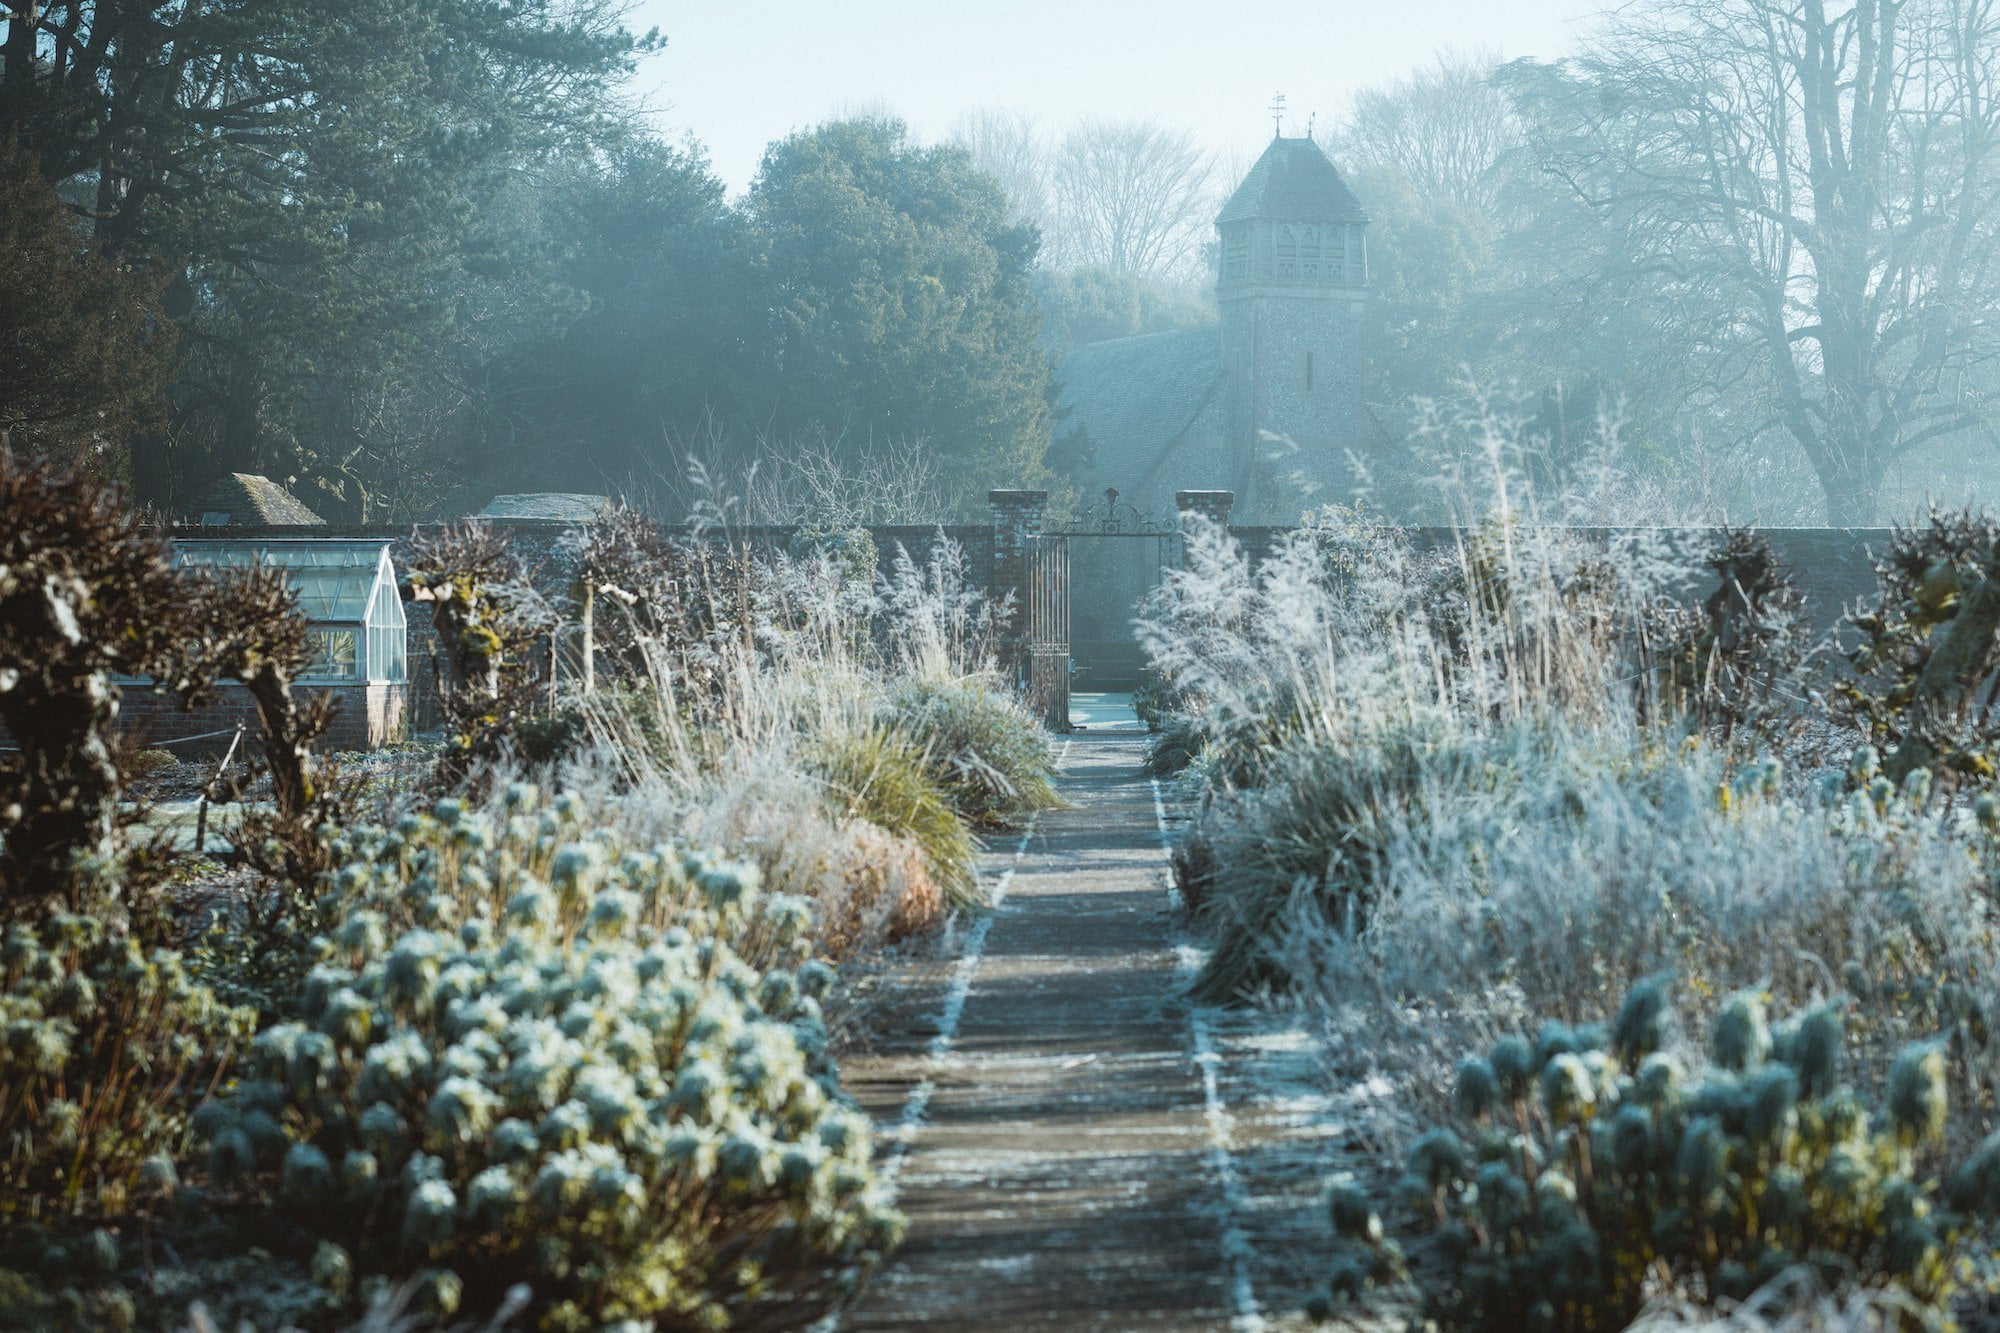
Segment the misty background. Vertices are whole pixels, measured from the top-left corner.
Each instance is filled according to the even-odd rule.
[[[2000,22],[1988,0],[1650,0],[1623,7],[1443,0],[1237,15],[1184,4],[760,6],[549,0],[495,7],[464,0],[253,0],[228,15],[130,0],[58,0],[0,27],[0,316],[15,352],[0,386],[0,426],[14,446],[89,458],[165,515],[187,514],[229,472],[265,473],[333,521],[398,522],[469,512],[498,491],[619,493],[676,517],[707,492],[737,496],[748,518],[921,523],[975,512],[989,486],[1046,485],[1074,504],[1081,461],[1061,408],[1064,353],[1088,342],[1214,323],[1215,212],[1276,129],[1320,143],[1369,214],[1370,297],[1352,378],[1394,446],[1355,463],[1349,492],[1398,517],[1425,518],[1425,481],[1500,426],[1541,487],[1587,489],[1595,521],[1869,524],[1996,492],[1992,424]]]

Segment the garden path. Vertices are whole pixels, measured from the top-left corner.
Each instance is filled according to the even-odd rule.
[[[1143,736],[1079,736],[1064,745],[1062,791],[1067,803],[988,852],[988,883],[1001,905],[967,930],[960,957],[883,1032],[872,1050],[844,1061],[845,1081],[881,1127],[878,1158],[911,1222],[906,1245],[838,1324],[844,1330],[918,1328],[1277,1329],[1299,1322],[1296,1311],[1325,1268],[1328,1233],[1319,1201],[1343,1129],[1331,1113],[1309,1035],[1283,1019],[1190,1007],[1182,989],[1201,957],[1180,935],[1168,871],[1166,806],[1141,769]]]

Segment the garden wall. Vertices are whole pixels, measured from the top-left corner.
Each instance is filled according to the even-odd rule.
[[[1872,598],[1877,589],[1874,561],[1885,551],[1894,532],[1886,528],[1777,527],[1757,529],[1768,541],[1805,596],[1807,614],[1817,631],[1836,629],[1846,611],[1863,598]],[[1720,528],[1685,528],[1589,527],[1576,530],[1597,538],[1655,541],[1699,567],[1704,553],[1714,548],[1723,533]],[[1290,528],[1272,527],[1231,527],[1231,531],[1255,560]],[[1449,549],[1457,544],[1461,530],[1447,527],[1426,527],[1406,530],[1420,550]],[[1706,576],[1688,591],[1693,598],[1705,597],[1711,582]]]
[[[885,575],[892,570],[899,546],[920,562],[926,560],[940,532],[963,549],[968,582],[975,587],[990,587],[993,579],[993,542],[990,524],[877,526],[868,528],[877,546],[878,566]],[[505,535],[539,591],[552,599],[566,598],[575,573],[564,553],[563,538],[577,526],[569,521],[532,519],[480,520]],[[321,525],[305,527],[282,526],[174,527],[172,536],[185,539],[220,538],[237,541],[282,538],[387,539],[399,579],[408,573],[411,540],[419,530],[443,525]],[[408,611],[408,684],[403,693],[401,716],[406,730],[423,731],[438,724],[439,669],[430,614],[424,605],[410,605]],[[761,526],[706,531],[703,540],[725,541],[755,549],[785,549],[799,530],[796,526]],[[346,719],[359,700],[345,705],[334,748],[368,748],[398,737],[365,739],[382,731],[358,725],[363,719]],[[188,724],[171,731],[160,717],[160,735],[191,735],[233,725],[233,721],[207,726]],[[695,535],[689,528],[669,528],[674,536],[685,540]],[[131,717],[135,695],[128,693],[127,715]]]

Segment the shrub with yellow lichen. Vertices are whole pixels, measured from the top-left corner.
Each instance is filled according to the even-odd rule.
[[[1991,787],[2000,764],[1991,694],[1981,706],[1979,692],[2000,662],[2000,523],[1985,514],[1932,512],[1926,525],[1895,530],[1887,555],[1877,567],[1880,591],[1878,604],[1849,618],[1862,639],[1849,655],[1854,677],[1837,683],[1832,692],[1837,711],[1882,749],[1887,777],[1897,783],[1919,768],[1933,772],[1944,792],[1963,784]]]

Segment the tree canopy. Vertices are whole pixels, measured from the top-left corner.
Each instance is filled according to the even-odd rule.
[[[171,331],[157,302],[158,281],[107,259],[43,177],[33,156],[0,140],[0,446],[65,462],[82,462],[98,473],[117,477],[125,471],[125,441],[157,421],[172,345]]]
[[[814,436],[860,452],[912,437],[927,440],[946,471],[948,488],[968,502],[987,487],[1037,481],[1049,435],[1048,362],[1038,342],[1039,314],[1028,280],[1038,243],[1035,228],[1015,221],[999,186],[955,146],[916,146],[900,121],[859,119],[831,123],[779,141],[768,150],[744,208],[757,237],[764,297],[756,304],[770,323],[758,339],[764,358],[753,377],[752,409],[778,438]]]
[[[491,201],[513,172],[605,140],[620,121],[619,77],[650,43],[621,26],[622,3],[494,5],[475,0],[263,0],[164,7],[148,0],[55,0],[6,17],[0,41],[0,125],[39,155],[44,171],[114,259],[176,269],[171,303],[185,334],[167,435],[141,443],[136,471],[158,496],[183,500],[202,475],[237,468],[299,474],[362,517],[386,517],[376,492],[409,484],[411,459],[369,421],[384,400],[437,373],[466,332],[466,291],[485,272],[507,269],[506,241],[489,230]]]

